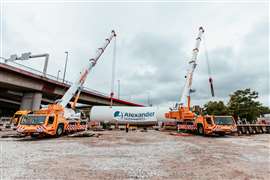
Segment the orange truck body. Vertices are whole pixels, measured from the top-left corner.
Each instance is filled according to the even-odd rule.
[[[199,116],[196,118],[195,119],[194,123],[196,127],[197,132],[202,135],[224,135],[228,134],[228,135],[232,134],[237,133],[237,125],[235,121],[232,116],[221,116],[207,115],[205,116]]]
[[[165,113],[165,117],[169,119],[175,119],[177,122],[177,129],[180,130],[184,130],[197,133],[201,135],[219,135],[232,134],[237,132],[237,126],[235,121],[232,116],[224,116],[204,115],[206,116],[200,115],[198,116],[193,112],[188,109],[188,107],[181,107],[176,111],[171,111],[167,113]]]
[[[63,135],[64,133],[68,133],[73,132],[85,130],[87,125],[85,121],[77,120],[67,120],[64,116],[64,109],[61,105],[55,104],[53,104],[48,106],[48,108],[44,108],[34,112],[33,114],[30,113],[22,118],[17,127],[17,132],[24,135],[29,136],[55,136],[57,137]]]

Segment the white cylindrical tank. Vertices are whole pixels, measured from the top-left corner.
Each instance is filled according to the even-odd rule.
[[[167,108],[151,107],[140,107],[120,106],[93,106],[90,112],[90,120],[92,121],[105,122],[116,122],[120,124],[124,123],[125,125],[126,123],[133,124],[155,124],[159,121],[163,121],[166,120],[165,115],[165,113],[169,111],[169,109]]]

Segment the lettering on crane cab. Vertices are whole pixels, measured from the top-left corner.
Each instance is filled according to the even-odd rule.
[[[155,113],[156,112],[149,112],[137,113],[123,112],[119,111],[115,111],[114,114],[114,118],[120,120],[135,120],[133,121],[140,120],[144,120],[154,117]]]

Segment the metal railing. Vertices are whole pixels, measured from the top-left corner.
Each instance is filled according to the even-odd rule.
[[[47,73],[45,77],[43,72],[28,66],[15,62],[2,63],[0,62],[2,64],[7,64],[14,67],[21,69],[22,69],[35,75],[37,75],[41,77],[56,81],[57,82],[63,84],[72,86],[70,85],[74,84],[70,81],[64,80],[63,79],[58,77]],[[110,95],[109,93],[105,93],[89,88],[84,86],[83,89],[83,90],[88,91],[93,94],[100,96],[102,96],[108,98],[110,97]],[[119,100],[124,100],[122,101],[130,102],[130,100],[123,98],[119,98]],[[142,104],[139,102],[137,102],[133,100],[132,101],[131,103]],[[117,97],[116,99],[118,99]]]

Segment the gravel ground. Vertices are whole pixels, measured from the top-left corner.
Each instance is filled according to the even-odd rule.
[[[247,136],[206,137],[194,136],[175,136],[171,135],[167,132],[160,132],[154,131],[142,132],[139,131],[126,133],[123,131],[107,131],[101,132],[102,135],[98,137],[67,137],[42,139],[20,138],[0,138],[0,150],[1,154],[0,163],[0,171],[1,179],[100,179],[270,179],[270,135],[266,134]],[[6,132],[0,132],[1,136]]]

